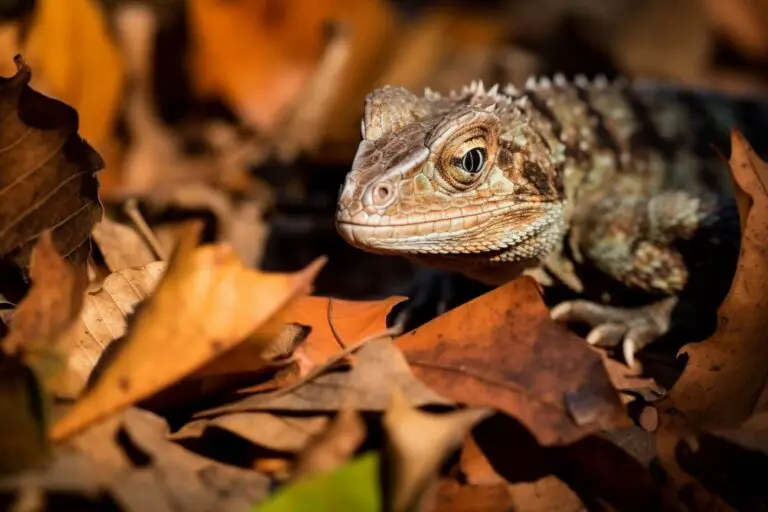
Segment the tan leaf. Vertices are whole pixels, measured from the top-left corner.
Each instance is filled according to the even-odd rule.
[[[93,386],[51,430],[52,439],[65,438],[93,421],[142,399],[180,380],[219,355],[250,337],[251,342],[267,344],[271,339],[260,338],[259,330],[278,312],[297,296],[308,293],[315,276],[324,263],[324,259],[319,259],[302,271],[291,274],[266,273],[245,268],[227,245],[207,245],[196,248],[201,227],[199,223],[181,239],[157,288],[134,318],[124,344],[112,362],[104,370]]]
[[[391,405],[384,414],[383,422],[388,442],[388,455],[391,461],[389,472],[389,491],[392,502],[392,509],[396,511],[417,510],[415,504],[420,502],[437,477],[437,471],[448,456],[459,447],[466,433],[478,422],[489,415],[490,411],[485,409],[466,409],[442,414],[428,413],[412,408],[400,390],[395,386]]]
[[[198,438],[210,429],[220,429],[234,434],[255,444],[272,450],[293,453],[303,450],[312,437],[320,433],[326,428],[330,421],[327,416],[293,416],[279,415],[262,412],[244,412],[228,414],[209,419],[203,418],[191,421],[168,437],[172,440],[180,440]]]
[[[72,379],[66,389],[60,389],[61,396],[75,398],[80,392],[108,346],[114,341],[119,339],[126,333],[128,326],[128,318],[139,303],[152,294],[166,267],[166,263],[157,261],[140,268],[125,268],[107,276],[97,289],[86,294],[82,311],[77,346],[69,352],[68,368],[72,373]]]
[[[105,217],[94,228],[92,232],[93,239],[104,257],[107,267],[111,273],[125,269],[146,266],[161,259],[152,250],[149,245],[136,230],[131,227],[119,223]]]
[[[95,173],[103,167],[102,159],[78,134],[78,117],[76,112],[68,105],[39,94],[27,85],[31,76],[30,68],[18,59],[18,73],[9,79],[0,77],[0,111],[3,119],[0,134],[0,147],[6,148],[0,155],[0,255],[10,257],[20,266],[27,267],[30,252],[36,240],[45,229],[51,229],[53,242],[59,252],[77,264],[84,263],[90,252],[89,235],[94,224],[102,217],[102,207],[98,198],[98,183]]]

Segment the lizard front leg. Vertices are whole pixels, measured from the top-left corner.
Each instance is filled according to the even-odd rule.
[[[626,363],[633,366],[635,353],[669,331],[672,313],[683,296],[687,304],[698,301],[707,308],[722,300],[724,292],[713,289],[715,300],[702,300],[700,290],[689,290],[692,260],[704,274],[704,287],[711,287],[713,271],[728,274],[728,264],[721,254],[738,254],[738,242],[734,245],[732,232],[738,233],[738,218],[733,205],[727,209],[713,197],[702,197],[683,191],[665,191],[651,196],[607,195],[593,203],[586,215],[576,217],[569,243],[577,261],[586,263],[629,288],[663,296],[659,300],[643,307],[624,308],[582,300],[566,301],[553,308],[552,315],[558,321],[584,323],[592,328],[586,339],[592,344],[621,345]],[[686,247],[694,256],[687,259],[685,252]]]

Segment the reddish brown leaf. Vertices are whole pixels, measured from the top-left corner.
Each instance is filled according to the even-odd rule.
[[[732,152],[729,164],[734,178],[743,226],[741,252],[734,280],[729,293],[718,311],[718,328],[716,333],[704,342],[687,346],[683,349],[690,357],[682,375],[668,394],[676,412],[683,412],[689,425],[729,426],[739,424],[751,415],[768,378],[768,317],[765,313],[768,298],[768,165],[755,154],[748,142],[739,132],[734,130],[731,137]]]
[[[2,124],[0,131],[0,208],[0,256],[9,257],[18,265],[27,267],[33,244],[44,230],[51,229],[53,242],[58,252],[77,263],[83,263],[90,253],[90,231],[103,214],[98,195],[98,181],[94,173],[104,167],[102,159],[94,149],[78,136],[78,116],[74,109],[61,102],[42,95],[28,86],[31,76],[30,68],[19,58],[17,74],[10,78],[0,78],[0,117]]]
[[[458,402],[474,405],[494,407],[520,420],[542,444],[570,443],[601,428],[622,425],[628,422],[618,394],[611,384],[600,357],[585,341],[551,320],[533,279],[524,276],[441,316],[425,325],[399,338],[396,343],[404,353],[416,376],[440,394]]]

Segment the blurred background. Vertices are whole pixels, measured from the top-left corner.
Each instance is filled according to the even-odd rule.
[[[330,259],[316,283],[316,293],[358,299],[406,292],[416,270],[406,260],[366,254],[347,246],[336,234],[333,221],[337,192],[357,148],[364,96],[374,88],[386,84],[446,92],[474,80],[522,85],[530,74],[627,76],[737,92],[762,93],[768,81],[768,0],[499,0],[493,1],[331,0],[1,0],[0,7],[0,70],[5,77],[15,73],[13,55],[21,53],[33,69],[32,87],[75,106],[80,116],[80,132],[104,157],[101,196],[110,219],[126,217],[126,201],[133,200],[161,243],[170,245],[179,228],[194,218],[206,219],[206,239],[229,240],[247,263],[269,270],[297,270],[322,253]]]

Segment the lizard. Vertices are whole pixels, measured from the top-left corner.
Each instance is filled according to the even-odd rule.
[[[560,282],[579,295],[585,291],[584,267],[626,290],[650,297],[645,304],[627,306],[611,304],[611,296],[566,300],[551,308],[551,317],[560,322],[581,322],[591,327],[585,339],[593,345],[621,346],[626,364],[635,365],[635,352],[669,332],[672,315],[690,281],[691,263],[679,246],[688,242],[695,255],[715,253],[725,245],[729,255],[738,254],[740,230],[727,167],[715,148],[727,144],[729,130],[756,111],[752,103],[717,94],[619,78],[575,76],[571,81],[560,73],[550,77],[531,77],[524,86],[485,87],[480,80],[444,95],[426,88],[421,96],[399,86],[383,86],[367,94],[361,124],[361,141],[338,195],[335,222],[338,233],[351,245],[369,252],[403,256],[428,267],[458,272],[488,285],[498,286],[525,273],[547,286]],[[735,258],[730,263],[711,261],[707,270],[734,274]],[[723,300],[729,281],[717,301]]]

